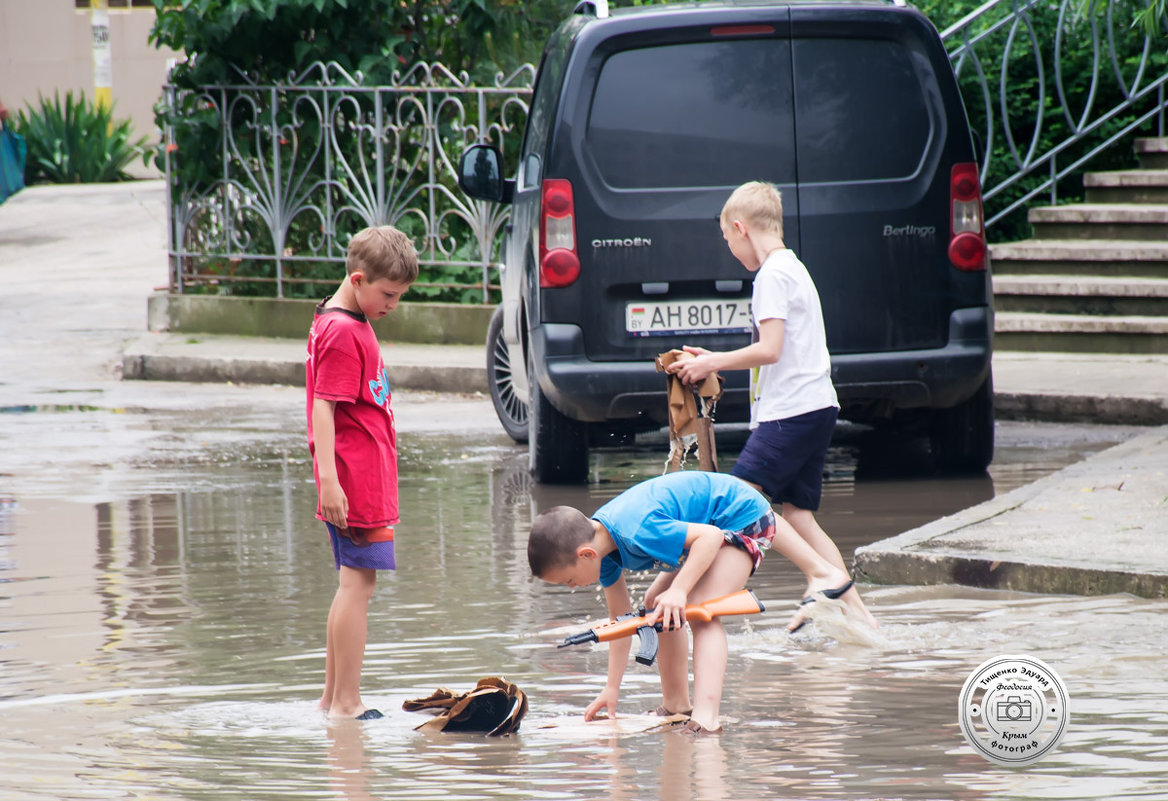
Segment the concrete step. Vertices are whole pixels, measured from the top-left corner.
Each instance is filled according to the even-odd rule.
[[[1061,206],[1031,208],[1028,215],[1036,239],[1092,239],[1156,241],[1168,241],[1168,204],[1122,204],[1116,203],[1096,204],[1085,203]]]
[[[1145,138],[1137,138],[1134,143],[1134,148],[1141,167],[1145,169],[1168,169],[1168,137],[1149,137]]]
[[[1129,204],[1168,204],[1168,169],[1155,170],[1142,169],[1135,170],[1088,173],[1084,175],[1084,185],[1086,192],[1086,202],[1090,204],[1110,203]]]
[[[1131,315],[1097,317],[1081,315],[1024,313],[1003,311],[995,314],[995,349],[1011,351],[1026,351],[1133,354],[1168,354],[1168,318]],[[1168,375],[1164,379],[1168,384]]]
[[[1142,278],[1089,277],[1069,275],[995,275],[993,279],[994,305],[999,312],[1019,312],[1068,315],[1159,317],[1168,319],[1168,279]]]
[[[992,269],[995,275],[1053,274],[1067,276],[1124,276],[1168,279],[1168,242],[1142,241],[1069,239],[1071,240],[1032,239],[1019,242],[994,244],[990,246]]]

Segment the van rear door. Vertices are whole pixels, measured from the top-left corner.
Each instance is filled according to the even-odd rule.
[[[950,70],[932,28],[920,15],[900,9],[825,9],[794,6],[791,13],[799,209],[801,241],[797,252],[814,278],[822,300],[829,347],[833,355],[943,347],[947,340],[950,313],[956,305],[947,255],[949,168],[955,158],[936,72],[939,50],[942,70]]]
[[[664,350],[690,343],[723,350],[748,342],[750,275],[733,259],[723,241],[716,217],[733,188],[748,180],[770,180],[786,190],[797,221],[790,41],[787,37],[787,9],[760,11],[676,12],[674,26],[637,31],[633,19],[623,31],[614,18],[604,28],[606,38],[590,42],[588,29],[581,33],[575,57],[588,59],[588,68],[572,70],[575,82],[567,86],[546,175],[569,178],[575,188],[575,219],[581,266],[579,279],[570,288],[545,290],[541,297],[543,321],[579,324],[588,358],[595,361],[645,360]],[[728,321],[735,332],[697,333]],[[738,308],[730,321],[717,319],[732,303]],[[797,241],[797,224],[787,234]],[[638,317],[645,327],[635,331]]]

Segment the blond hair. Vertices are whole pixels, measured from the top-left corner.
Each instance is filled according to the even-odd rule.
[[[367,227],[353,237],[348,247],[346,263],[346,274],[361,272],[367,280],[374,281],[385,278],[395,282],[410,284],[418,278],[418,260],[413,244],[405,234],[392,226]]]
[[[720,221],[724,226],[738,219],[760,232],[775,233],[781,238],[783,234],[783,211],[781,193],[775,185],[767,182],[753,181],[739,186],[726,201],[721,212]]]
[[[527,548],[529,564],[533,577],[542,577],[550,570],[571,565],[576,560],[578,547],[591,541],[595,533],[591,520],[579,510],[568,506],[556,506],[542,513],[533,521]]]

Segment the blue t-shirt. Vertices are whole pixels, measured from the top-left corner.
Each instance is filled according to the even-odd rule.
[[[605,556],[601,561],[600,584],[606,588],[617,581],[623,568],[636,571],[653,569],[676,570],[686,552],[685,541],[688,525],[692,523],[710,524],[725,531],[738,531],[754,523],[770,510],[770,504],[763,496],[743,481],[730,475],[698,471],[678,471],[644,481],[630,488],[597,510],[592,517],[606,527],[618,549]]]

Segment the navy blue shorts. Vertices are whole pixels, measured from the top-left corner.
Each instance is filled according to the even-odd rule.
[[[330,536],[337,571],[342,565],[347,567],[380,570],[392,570],[396,568],[394,545],[394,540],[357,543],[351,537],[340,534],[331,523],[325,522]]]
[[[818,511],[822,494],[823,471],[827,452],[837,419],[838,408],[827,408],[785,419],[763,422],[752,431],[731,472],[735,476],[760,487],[773,503],[789,503],[797,508]]]

